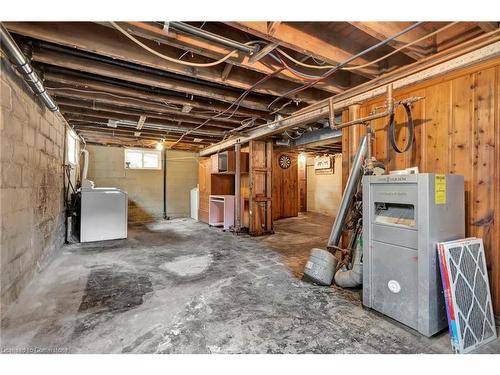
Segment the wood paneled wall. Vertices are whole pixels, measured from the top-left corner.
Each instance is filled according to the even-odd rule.
[[[382,119],[372,122],[375,129],[374,155],[379,161],[384,161],[388,170],[417,166],[421,172],[460,174],[465,177],[466,211],[466,235],[482,237],[484,242],[495,312],[496,316],[500,316],[500,129],[499,121],[500,111],[500,58],[483,66],[475,66],[439,79],[395,92],[396,99],[412,96],[421,96],[426,97],[414,105],[413,112],[415,123],[415,139],[412,147],[407,153],[397,154],[390,146],[387,136],[387,119]],[[344,159],[343,170],[345,177],[349,167],[360,137],[366,130],[362,127],[344,129],[343,139],[344,155],[351,157]],[[407,135],[405,127],[406,120],[403,108],[399,106],[396,113],[397,137],[400,147],[405,142]],[[362,104],[359,109],[359,116],[366,116],[373,108],[384,104],[384,97]],[[354,110],[344,112],[344,119],[355,116]]]
[[[282,218],[298,216],[299,209],[298,170],[298,154],[275,151],[273,155],[272,199],[273,203],[273,220]],[[291,161],[291,166],[286,169],[281,168],[279,164],[279,159],[281,155],[286,155],[290,157]]]

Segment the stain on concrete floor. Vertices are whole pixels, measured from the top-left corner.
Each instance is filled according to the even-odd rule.
[[[322,247],[326,243],[332,219],[319,214],[308,214],[276,222],[276,235],[257,238],[227,233],[189,219],[179,219],[129,228],[129,239],[68,246],[28,287],[2,320],[1,347],[9,349],[29,346],[42,348],[49,352],[61,348],[74,353],[450,353],[449,335],[444,332],[430,339],[361,306],[359,290],[347,290],[334,287],[321,287],[302,281],[302,271],[312,247]],[[479,351],[500,353],[500,344],[497,340]]]

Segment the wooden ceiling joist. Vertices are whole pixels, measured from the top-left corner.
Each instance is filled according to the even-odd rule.
[[[128,31],[136,35],[181,49],[214,59],[218,59],[230,53],[232,50],[224,46],[208,42],[200,38],[173,31],[165,32],[160,26],[142,22],[130,22],[126,23],[122,23]],[[281,67],[273,60],[267,59],[265,63],[262,61],[250,62],[251,56],[241,53],[236,56],[228,60],[234,65],[268,75]],[[338,76],[321,82],[316,85],[317,88],[333,93],[337,93],[342,92],[345,88],[345,82],[338,82]],[[280,78],[291,82],[302,83],[305,81],[288,71],[284,70],[276,76]],[[227,34],[229,30],[225,29],[223,34]],[[213,30],[217,32],[222,33],[222,30]],[[234,37],[232,34],[228,36]]]
[[[326,61],[331,64],[336,64],[346,60],[354,54],[337,45],[332,39],[322,35],[319,27],[318,34],[314,35],[307,33],[300,27],[300,23],[286,23],[282,22],[276,26],[273,34],[269,35],[267,22],[227,22],[227,24],[261,38],[277,43],[283,46],[304,54]],[[368,67],[357,72],[369,78],[375,77],[380,71],[375,68]],[[357,60],[357,63],[362,64],[367,63],[367,60],[362,57]]]
[[[59,89],[66,88],[102,92],[104,95],[109,94],[155,102],[163,104],[167,103],[175,105],[190,105],[199,109],[209,111],[211,110],[220,112],[225,110],[229,106],[225,103],[212,100],[207,101],[170,95],[150,93],[142,90],[125,87],[115,84],[105,83],[94,79],[77,77],[71,74],[54,72],[51,70],[44,71],[44,78],[48,87],[54,86]],[[240,106],[235,113],[242,116],[251,117],[272,118],[266,112],[248,109]],[[59,93],[64,90],[58,90]]]
[[[128,39],[116,30],[92,23],[84,23],[75,25],[74,23],[57,23],[24,22],[20,23],[7,23],[8,29],[13,32],[30,37],[57,44],[136,64],[185,76],[196,78],[245,90],[262,78],[261,74],[236,67],[232,70],[232,74],[223,81],[221,77],[223,66],[204,67],[200,68],[187,66],[160,58],[145,50]],[[274,78],[258,86],[254,91],[265,94],[279,96],[296,87],[293,83]],[[144,44],[160,53],[177,59],[184,51],[165,45],[159,45],[151,41],[143,40]],[[297,98],[307,103],[312,103],[326,97],[327,94],[314,88],[299,94]],[[205,57],[195,62],[205,63],[209,61]]]
[[[42,63],[97,75],[164,89],[208,98],[228,103],[232,103],[241,96],[232,90],[228,90],[212,87],[209,88],[201,83],[195,83],[164,77],[154,74],[116,66],[106,63],[46,50],[33,51],[33,60]],[[269,101],[252,95],[248,95],[245,100],[241,101],[241,106],[252,109],[266,111]]]
[[[399,32],[413,23],[411,22],[350,22],[350,24],[376,39],[380,41],[384,40],[393,35]],[[433,52],[436,48],[436,37],[431,37],[415,45],[413,45],[401,51],[411,58],[417,60]],[[404,34],[392,41],[388,42],[388,45],[395,48],[398,48],[405,44],[409,43],[422,37],[429,33],[429,32],[421,28],[416,28]]]
[[[62,113],[68,116],[68,121],[72,120],[89,121],[97,121],[102,123],[106,123],[110,120],[117,121],[129,121],[131,124],[137,122],[137,116],[130,115],[112,111],[97,110],[89,110],[88,108],[68,105],[61,105],[60,108]],[[160,126],[164,126],[166,130],[167,128],[177,132],[182,132],[194,129],[197,126],[190,124],[180,124],[161,119],[150,119],[147,123],[151,123]],[[208,127],[203,127],[198,130],[198,133],[216,137],[222,137],[225,133],[219,129],[215,129]]]
[[[186,114],[180,111],[171,110],[160,105],[148,104],[142,103],[128,99],[112,98],[98,94],[75,93],[71,92],[66,93],[64,90],[59,90],[48,89],[47,91],[56,98],[59,104],[63,104],[68,102],[68,100],[81,100],[81,105],[92,105],[93,108],[109,108],[114,107],[118,110],[125,111],[124,113],[131,113],[135,112],[145,114],[149,117],[170,119],[174,121],[201,123],[210,118],[210,115],[193,113]],[[211,120],[207,125],[220,126],[224,128],[233,128],[240,124],[239,119],[226,119],[222,118],[219,120]]]

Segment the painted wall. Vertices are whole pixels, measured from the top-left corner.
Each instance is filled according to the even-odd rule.
[[[88,178],[95,182],[96,187],[117,187],[127,192],[129,200],[129,222],[135,223],[142,222],[148,222],[163,218],[163,170],[137,170],[124,168],[124,148],[88,145],[89,157],[89,165]],[[191,152],[168,150],[167,155],[167,216],[172,217],[188,217],[190,213],[190,190],[198,185],[198,159],[197,154]]]
[[[10,304],[15,301],[26,285],[30,282],[37,271],[41,270],[55,251],[61,247],[64,241],[63,159],[65,136],[65,124],[36,100],[34,96],[23,80],[14,73],[9,62],[1,59],[0,90],[0,171],[1,175],[0,194],[0,207],[1,237],[0,248],[1,280],[1,311],[2,317]]]
[[[308,157],[306,161],[307,171],[307,211],[315,212],[331,216],[336,216],[342,195],[342,158],[340,154],[334,158],[335,162],[334,170],[334,174],[316,175],[314,169],[314,157]]]

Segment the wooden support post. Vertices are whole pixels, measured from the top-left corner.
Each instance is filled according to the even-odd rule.
[[[262,235],[268,233],[272,233],[273,229],[272,210],[272,153],[273,147],[271,141],[250,141],[249,146],[249,181],[250,193],[249,204],[250,208],[249,217],[249,233],[252,235]]]
[[[273,231],[272,201],[272,180],[273,142],[269,140],[266,144],[266,194],[268,199],[266,206],[266,222],[265,229],[266,233],[272,233]]]

